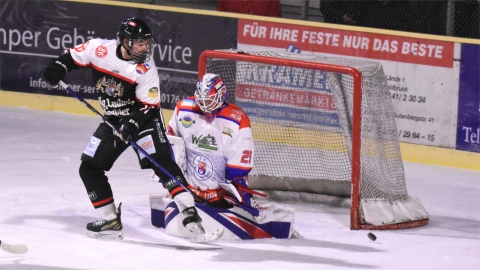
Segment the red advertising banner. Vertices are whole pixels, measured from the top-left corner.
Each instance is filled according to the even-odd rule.
[[[292,46],[302,51],[307,51],[334,54],[393,61],[451,68],[453,65],[454,47],[454,43],[442,41],[417,38],[404,37],[381,34],[365,33],[353,31],[323,28],[272,22],[256,21],[239,19],[238,32],[238,43],[243,44],[281,48],[287,48]]]

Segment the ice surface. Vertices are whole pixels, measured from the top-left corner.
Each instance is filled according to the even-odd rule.
[[[29,251],[24,255],[9,254],[0,249],[0,269],[40,270],[75,269],[240,269],[407,269],[480,269],[480,171],[410,163],[405,164],[408,192],[420,199],[430,215],[430,224],[421,228],[391,231],[374,231],[378,239],[374,242],[367,237],[368,231],[349,231],[349,209],[322,205],[280,202],[296,208],[295,228],[302,235],[297,239],[281,240],[271,239],[229,242],[219,241],[207,244],[194,244],[165,234],[163,230],[153,227],[150,221],[149,194],[163,192],[161,185],[149,180],[150,170],[140,170],[134,151],[129,148],[107,174],[113,189],[116,203],[123,202],[122,211],[125,239],[121,241],[95,240],[85,236],[85,224],[99,218],[90,202],[78,173],[79,158],[91,135],[101,121],[98,117],[11,107],[0,107],[0,240],[27,243]]]

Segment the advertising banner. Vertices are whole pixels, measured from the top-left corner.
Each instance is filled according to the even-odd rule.
[[[303,54],[311,54],[360,59],[379,62],[383,65],[394,108],[400,141],[418,144],[455,148],[457,102],[460,46],[452,42],[360,32],[271,22],[266,22],[240,19],[238,25],[238,50],[255,51],[263,50],[284,51]],[[329,93],[329,89],[324,89],[325,93]]]
[[[58,57],[64,50],[83,43],[93,38],[116,39],[116,33],[121,22],[126,18],[137,17],[147,22],[154,34],[153,57],[156,63],[160,78],[161,104],[163,108],[173,109],[179,99],[193,94],[197,78],[198,59],[201,52],[207,49],[227,49],[236,47],[237,19],[154,10],[117,6],[106,6],[95,4],[55,1],[0,1],[0,89],[10,91],[66,96],[70,95],[63,89],[51,89],[43,79],[43,70],[50,59]],[[96,98],[94,87],[89,68],[69,72],[64,80],[85,98]]]
[[[480,66],[480,45],[462,44],[461,62],[460,69],[460,78],[457,133],[456,148],[458,150],[464,150],[474,152],[480,152]]]
[[[248,65],[243,65],[239,63],[236,68],[237,72],[235,88],[235,103],[245,110],[250,117],[257,117],[279,120],[277,123],[283,123],[288,126],[291,122],[295,122],[297,126],[306,126],[310,129],[317,129],[321,127],[333,127],[340,128],[339,120],[331,92],[326,86],[327,84],[326,74],[322,71],[285,67],[279,67],[262,64],[258,64],[252,63]],[[257,119],[254,121],[263,121]]]

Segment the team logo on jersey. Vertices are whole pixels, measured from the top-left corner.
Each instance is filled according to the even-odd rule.
[[[199,155],[194,158],[193,163],[195,167],[194,171],[195,175],[198,180],[203,181],[209,179],[213,174],[213,166],[211,161],[206,157],[202,155]]]
[[[140,63],[138,64],[137,64],[136,68],[136,72],[140,74],[143,74],[147,72],[151,67],[146,63]]]
[[[179,120],[185,128],[189,128],[191,125],[195,123],[195,121],[189,116],[185,116]]]
[[[217,146],[215,137],[210,135],[203,137],[203,135],[200,135],[198,138],[192,135],[192,142],[198,146],[200,148],[216,151],[218,150],[218,147],[214,147]]]
[[[158,98],[159,94],[159,92],[158,87],[153,87],[149,89],[148,92],[148,96],[151,98]]]
[[[96,47],[95,51],[95,55],[99,58],[103,58],[107,56],[108,52],[107,47],[102,45],[101,45],[97,47]]]
[[[121,82],[117,84],[113,79],[114,78],[107,80],[105,76],[97,81],[96,88],[97,92],[107,94],[108,96],[115,97],[122,97],[124,93],[124,88]]]

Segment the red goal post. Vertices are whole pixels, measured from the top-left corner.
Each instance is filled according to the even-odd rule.
[[[236,103],[249,114],[249,110],[242,107],[252,108],[252,127],[257,151],[257,136],[261,137],[260,132],[256,132],[254,123],[258,120],[262,125],[275,126],[275,133],[282,133],[284,128],[294,130],[294,139],[286,138],[271,140],[267,137],[265,151],[262,155],[262,161],[268,168],[278,161],[278,149],[284,148],[283,145],[270,147],[270,144],[286,142],[284,146],[293,149],[304,149],[298,155],[306,160],[310,152],[330,152],[325,159],[342,159],[344,163],[348,163],[343,171],[350,171],[350,175],[341,181],[348,181],[351,201],[350,209],[351,223],[351,230],[366,229],[396,229],[422,226],[428,224],[428,215],[420,202],[406,194],[405,181],[399,184],[400,195],[394,194],[399,200],[374,197],[362,200],[362,196],[373,197],[362,191],[362,175],[366,183],[372,180],[367,175],[368,168],[362,170],[362,157],[366,160],[380,156],[395,160],[397,167],[401,167],[396,174],[403,175],[403,164],[398,166],[399,149],[397,136],[394,140],[394,154],[388,153],[373,154],[368,149],[362,154],[362,138],[362,106],[366,105],[362,88],[379,82],[364,81],[364,76],[358,68],[358,61],[331,57],[304,56],[282,52],[245,52],[233,50],[206,50],[200,56],[198,66],[198,78],[208,72],[219,74],[226,83],[229,90],[229,102]],[[314,193],[323,193],[322,189],[316,186],[327,186],[327,194],[334,196],[341,196],[330,190],[328,185],[336,186],[336,179],[332,180],[325,177],[318,179],[310,175],[301,175],[295,178],[290,178],[288,169],[283,175],[270,175],[266,172],[258,173],[258,181],[251,183],[252,188]],[[339,119],[334,125],[329,122],[317,125],[270,115],[262,115],[254,110],[266,106],[266,111],[275,110],[280,114],[320,117]],[[340,136],[344,138],[343,146],[338,149],[316,150],[318,143],[310,143],[308,138],[302,134],[313,132],[315,141],[326,134],[335,133],[335,142]],[[265,97],[269,95],[275,96],[272,100],[242,96],[238,87],[244,87],[243,90],[258,87]],[[331,108],[320,105],[312,105],[312,101],[303,101],[309,98],[319,100],[329,95],[329,88],[338,90],[331,90],[335,105]],[[282,101],[282,96],[302,98],[302,103],[293,101],[290,105]],[[296,85],[276,82],[274,76],[281,77],[284,81],[297,80]],[[412,213],[396,213],[397,208],[411,208]],[[362,73],[371,73],[371,66],[378,66],[367,62],[368,66]],[[381,212],[392,211],[384,222]],[[331,169],[318,166],[311,170],[326,171]],[[258,77],[246,83],[242,81],[246,77]],[[338,80],[338,87],[334,87],[331,78]],[[282,166],[295,161],[287,158]],[[374,216],[372,225],[365,217]],[[364,136],[364,140],[370,144],[371,138]],[[343,109],[334,108],[343,102]],[[340,101],[342,95],[351,96]],[[309,159],[315,163],[316,155]],[[396,132],[396,126],[388,131]],[[326,138],[322,145],[332,139]],[[384,73],[380,64],[380,74]],[[349,89],[339,94],[332,93],[342,91]],[[383,201],[374,204],[370,201]],[[281,181],[286,182],[276,186]],[[305,82],[313,79],[312,83]],[[339,148],[328,146],[325,148]],[[389,138],[388,145],[392,144]],[[262,132],[267,131],[261,127]],[[314,115],[318,112],[323,114]]]

